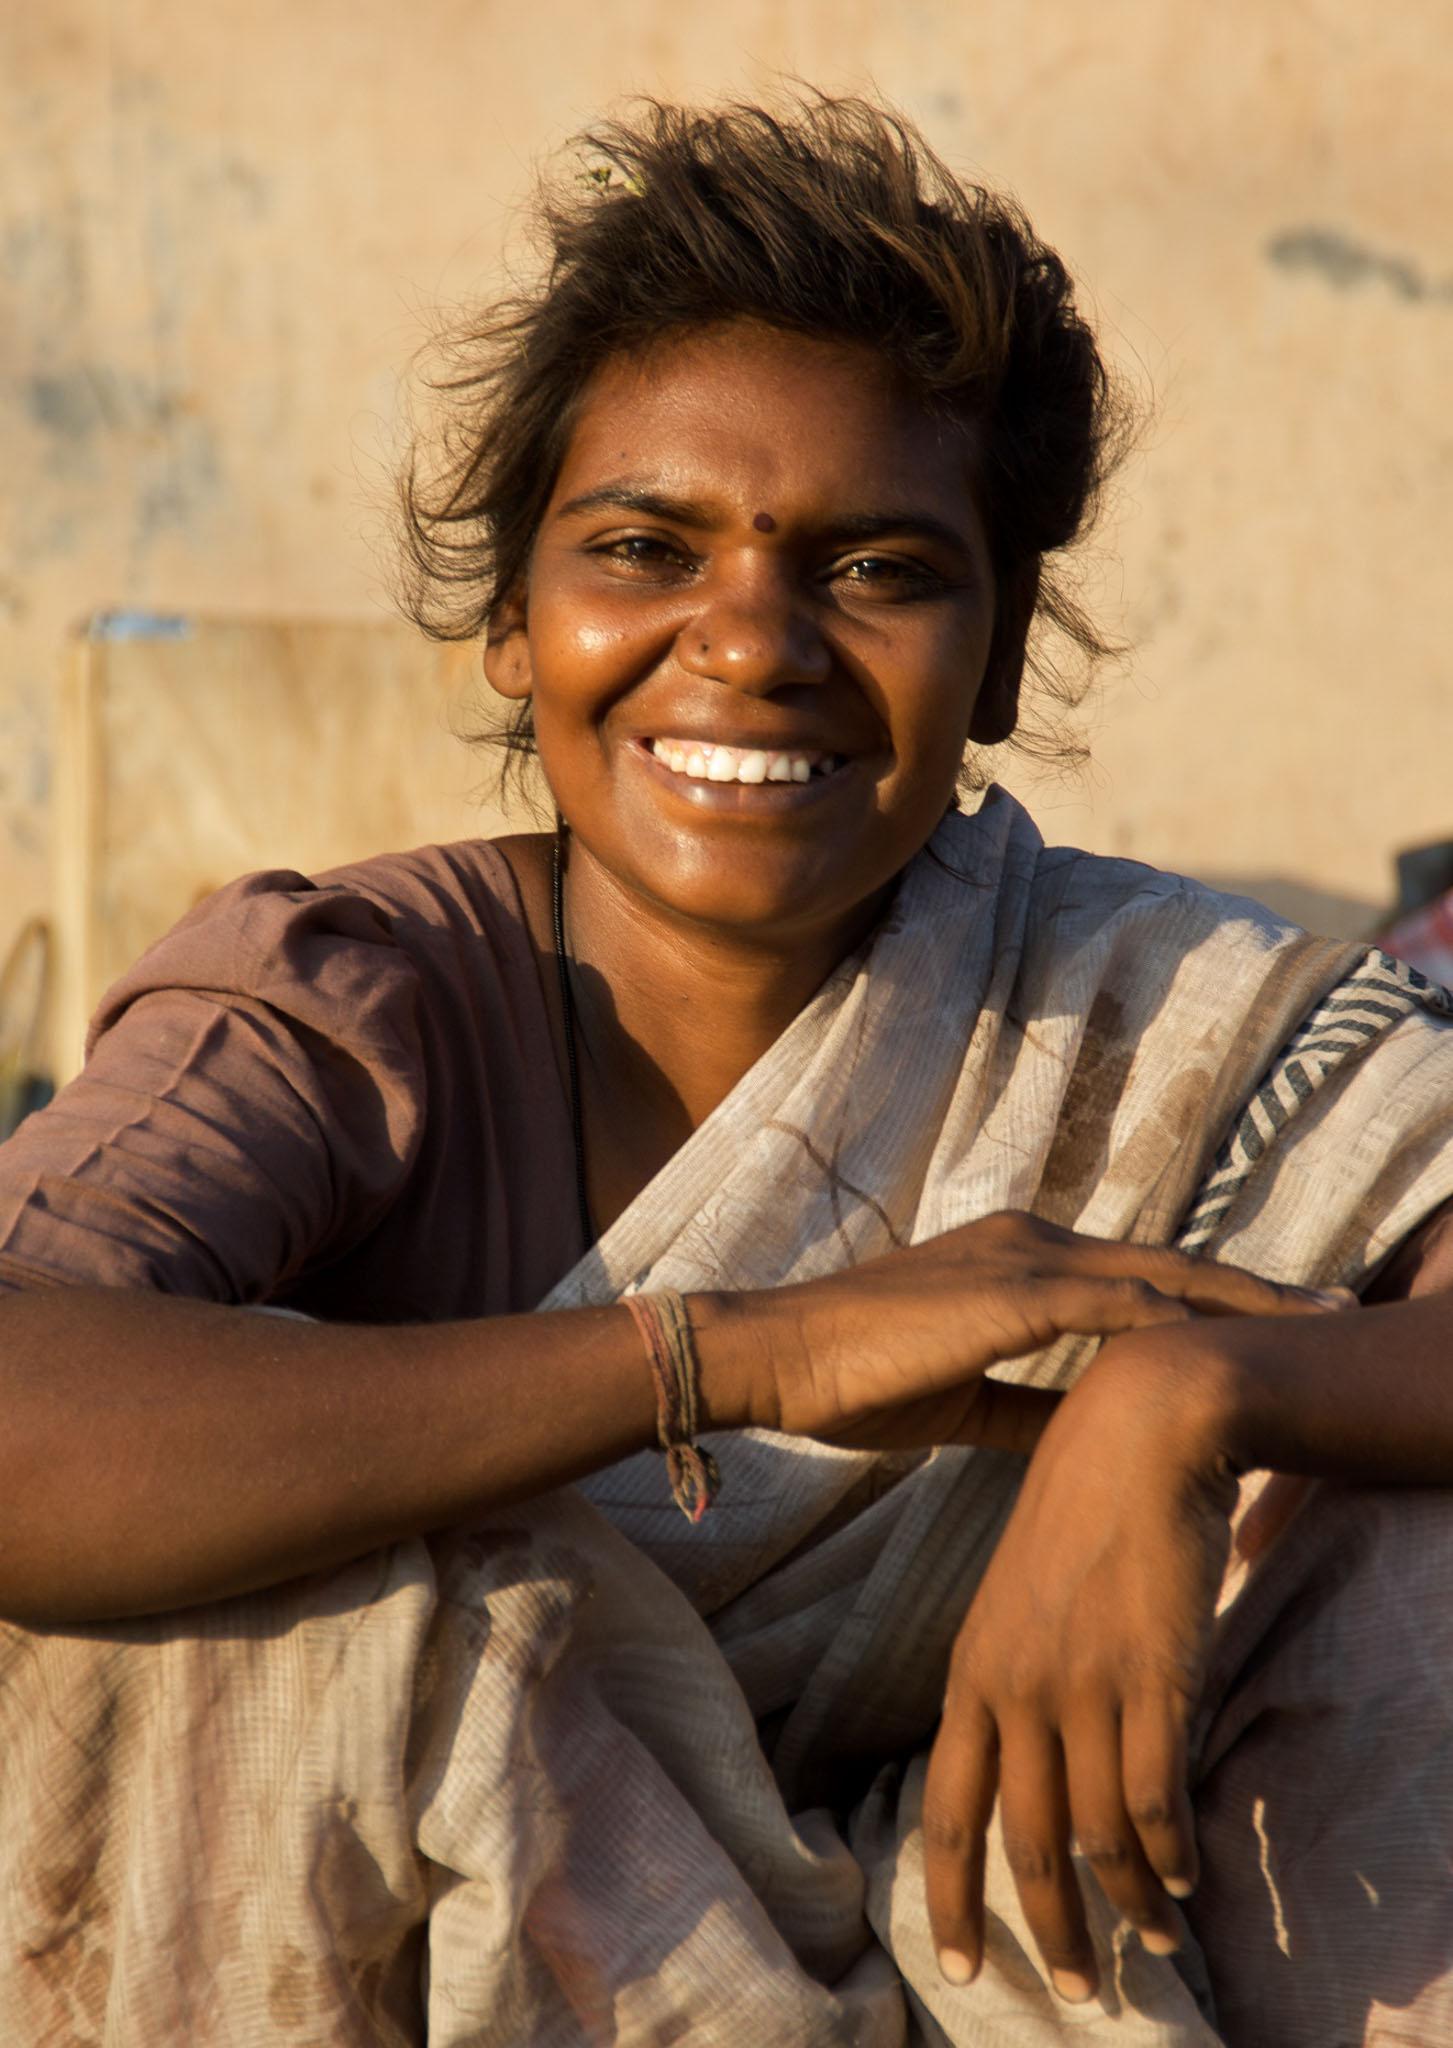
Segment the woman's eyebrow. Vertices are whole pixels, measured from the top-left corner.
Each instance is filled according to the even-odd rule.
[[[643,515],[682,525],[703,526],[711,523],[710,515],[703,505],[632,484],[624,479],[604,483],[567,501],[558,508],[554,517],[559,518],[605,508],[633,511]]]
[[[618,478],[567,500],[553,515],[557,519],[603,509],[630,511],[669,523],[700,528],[717,523],[711,509],[699,501],[683,499]],[[968,534],[936,515],[917,508],[894,508],[834,516],[824,521],[820,530],[823,538],[850,543],[870,540],[894,533],[935,540],[962,553],[972,545]]]
[[[922,510],[901,508],[855,514],[829,520],[823,530],[834,539],[851,542],[872,540],[890,533],[915,535],[922,538],[936,540],[961,552],[971,547],[970,535],[942,518]]]

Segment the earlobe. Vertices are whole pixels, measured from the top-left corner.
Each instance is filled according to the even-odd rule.
[[[1028,634],[1034,614],[1039,584],[1039,562],[1037,557],[1007,580],[1001,591],[983,682],[970,719],[969,737],[974,743],[985,746],[1001,744],[1013,734],[1017,721]]]
[[[512,596],[503,600],[491,612],[487,628],[483,662],[486,679],[499,696],[521,701],[531,694],[533,679],[524,602]]]
[[[1012,735],[1018,720],[1018,705],[1025,655],[1025,643],[1020,639],[1016,650],[1007,649],[991,654],[982,686],[971,716],[968,738],[978,746],[1000,745]]]

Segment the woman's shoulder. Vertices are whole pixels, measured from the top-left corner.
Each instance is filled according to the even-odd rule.
[[[206,933],[224,932],[247,952],[296,925],[371,942],[417,945],[428,935],[466,930],[480,937],[513,931],[523,923],[520,892],[504,842],[476,839],[379,853],[309,875],[286,867],[244,874],[201,900],[167,933],[163,946]]]
[[[310,1022],[345,1005],[360,1024],[412,1001],[421,981],[433,987],[535,977],[533,951],[512,861],[495,841],[468,840],[375,855],[309,876],[291,868],[261,870],[241,876],[200,900],[107,991],[92,1023],[92,1042],[141,997],[164,990],[188,990],[270,1004]]]
[[[282,868],[242,876],[198,903],[108,990],[92,1023],[86,1069],[0,1149],[0,1290],[36,1282],[148,1287],[234,1302],[287,1297],[318,1312],[318,1274],[333,1274],[332,1311],[387,1320],[525,1305],[553,1279],[558,1262],[548,1205],[569,1169],[569,1124],[560,1106],[540,978],[508,856],[484,841],[384,854],[313,876]],[[363,1248],[386,1226],[390,1256],[371,1260]]]
[[[1280,949],[1307,937],[1299,928],[1254,899],[1220,891],[1186,875],[1128,858],[1046,843],[1027,809],[998,785],[990,787],[977,811],[949,817],[938,840],[960,869],[1018,902],[1026,945],[1063,953],[1088,944],[1100,952],[1122,935],[1140,950],[1174,952],[1206,943],[1251,957]]]
[[[1106,855],[1068,846],[1044,846],[1035,869],[1034,900],[1039,918],[1069,925],[1079,921],[1088,929],[1102,927],[1108,917],[1209,935],[1216,932],[1232,942],[1270,949],[1303,936],[1302,929],[1254,898],[1219,889],[1183,873],[1124,857]]]
[[[472,839],[381,853],[322,872],[311,879],[307,887],[326,897],[354,897],[374,904],[391,922],[401,925],[416,923],[439,930],[462,924],[481,932],[522,922],[522,903],[518,872],[523,864],[534,861],[537,835],[516,835],[501,839]]]

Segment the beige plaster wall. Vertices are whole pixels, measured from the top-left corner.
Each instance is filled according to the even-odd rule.
[[[378,617],[384,604],[377,497],[395,416],[397,378],[428,308],[469,297],[488,276],[533,160],[602,103],[633,87],[691,96],[762,85],[780,68],[834,87],[877,81],[958,164],[1010,184],[1085,280],[1112,349],[1155,400],[1153,428],[1120,496],[1101,609],[1137,643],[1134,669],[1101,692],[1094,773],[1079,790],[1049,782],[1035,796],[1050,835],[1217,875],[1288,879],[1324,893],[1324,922],[1352,921],[1387,894],[1394,846],[1453,833],[1444,644],[1447,481],[1453,449],[1452,45],[1441,0],[1371,10],[1356,0],[1227,0],[1213,8],[1165,0],[791,0],[591,7],[580,0],[221,0],[204,8],[178,0],[11,0],[0,13],[0,945],[48,892],[51,675],[69,622],[100,605],[311,619]]]

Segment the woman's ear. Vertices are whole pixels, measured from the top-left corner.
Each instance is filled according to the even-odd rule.
[[[1037,556],[1006,578],[999,591],[995,622],[983,680],[971,717],[969,738],[979,745],[996,745],[1008,739],[1016,727],[1028,633],[1038,596],[1040,565]]]
[[[487,626],[483,663],[486,679],[495,691],[506,698],[521,700],[530,696],[533,680],[527,629],[526,605],[522,593],[516,592],[502,599],[491,611]]]

